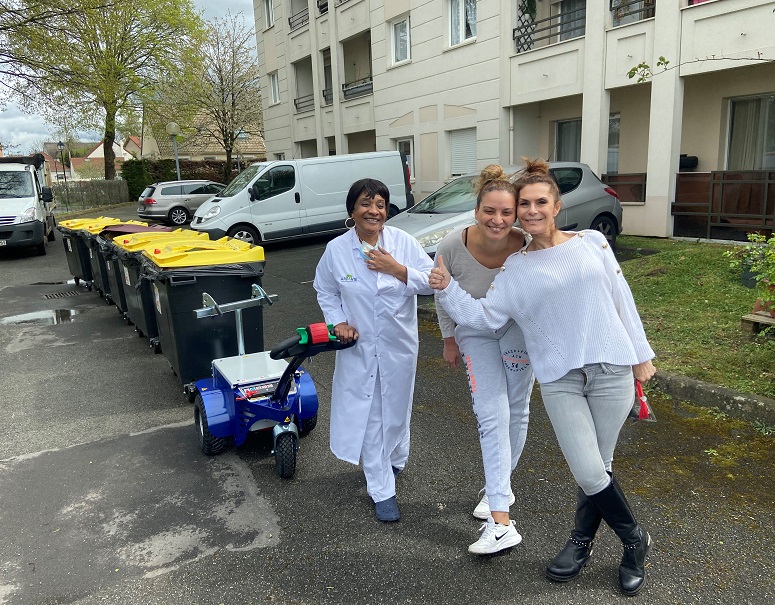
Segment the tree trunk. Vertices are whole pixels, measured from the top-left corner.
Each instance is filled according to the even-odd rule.
[[[115,165],[115,154],[113,147],[115,140],[116,112],[115,108],[106,108],[105,129],[103,141],[103,147],[105,170],[105,180],[114,180],[116,176]]]
[[[228,185],[229,183],[232,170],[232,148],[226,149],[226,160],[224,166],[223,183]]]

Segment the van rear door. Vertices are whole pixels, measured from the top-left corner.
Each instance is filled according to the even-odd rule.
[[[251,217],[252,222],[259,230],[264,240],[280,239],[302,235],[301,218],[301,204],[300,189],[295,167],[292,163],[273,163],[269,168],[259,175],[249,190]]]

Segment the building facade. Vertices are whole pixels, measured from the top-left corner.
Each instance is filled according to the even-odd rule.
[[[775,2],[771,0],[271,0],[254,0],[258,58],[263,75],[262,90],[267,158],[274,159],[397,149],[409,155],[415,195],[419,200],[455,175],[476,171],[489,163],[516,165],[522,156],[585,162],[619,193],[625,207],[624,230],[629,234],[655,236],[684,235],[727,238],[728,228],[771,228],[775,205]]]

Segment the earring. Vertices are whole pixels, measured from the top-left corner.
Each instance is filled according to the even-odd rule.
[[[355,222],[352,216],[349,216],[344,220],[344,224],[347,229],[350,229],[354,227],[355,226]],[[352,220],[352,225],[348,225],[347,222],[348,220]]]

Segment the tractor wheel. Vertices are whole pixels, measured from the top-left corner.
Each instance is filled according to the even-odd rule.
[[[228,443],[226,438],[221,438],[213,436],[209,429],[203,402],[201,395],[197,394],[194,401],[195,426],[199,437],[200,446],[203,453],[209,456],[221,453],[227,448]]]
[[[297,452],[295,445],[295,438],[293,434],[289,433],[282,433],[277,439],[275,449],[275,459],[276,471],[281,478],[290,478],[295,474]]]

